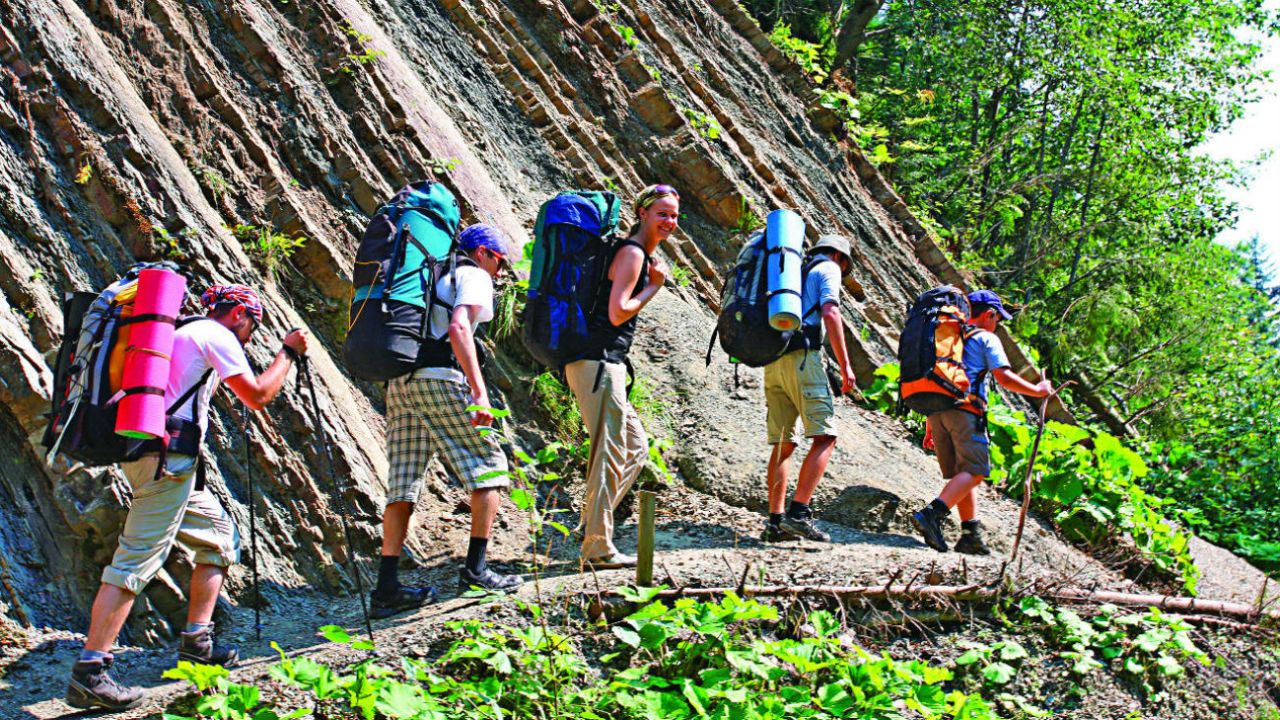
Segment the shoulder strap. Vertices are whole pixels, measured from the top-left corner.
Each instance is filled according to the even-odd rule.
[[[205,385],[213,372],[213,368],[208,368],[194,384],[183,392],[166,411],[166,415],[171,415],[196,393],[200,389]],[[195,409],[193,406],[193,420],[195,420]]]

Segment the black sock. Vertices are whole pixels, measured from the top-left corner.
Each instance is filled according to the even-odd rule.
[[[950,510],[942,500],[939,498],[934,500],[930,503],[930,507],[932,507],[935,513],[940,518],[948,517]]]
[[[790,503],[786,515],[793,519],[801,520],[810,518],[812,515],[809,505],[792,500]]]
[[[977,532],[979,528],[979,521],[976,519],[966,520],[961,522],[961,526],[962,534],[973,534]]]
[[[466,568],[474,574],[478,574],[484,571],[487,566],[486,557],[488,538],[481,538],[471,537],[466,560]]]
[[[375,590],[379,595],[389,595],[394,592],[399,587],[398,572],[398,568],[399,556],[387,556],[383,555],[379,567],[377,583]]]
[[[775,527],[780,527],[784,514],[782,513],[769,513],[769,525]]]

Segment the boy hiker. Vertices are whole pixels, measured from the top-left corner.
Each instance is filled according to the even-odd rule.
[[[648,441],[638,413],[629,402],[626,375],[630,365],[627,358],[634,337],[638,314],[662,288],[668,273],[667,265],[653,253],[675,231],[679,221],[679,194],[673,186],[660,184],[647,186],[632,203],[637,219],[626,238],[618,243],[600,290],[601,305],[594,315],[587,318],[589,346],[585,353],[563,367],[567,383],[573,392],[591,441],[581,522],[583,539],[579,556],[584,565],[596,569],[635,567],[637,559],[618,550],[614,542],[614,511],[644,468],[648,452]]]
[[[852,272],[850,241],[839,235],[825,235],[818,240],[806,261],[802,297],[803,318],[801,331],[793,336],[793,348],[764,368],[764,386],[767,409],[767,434],[772,450],[767,470],[769,517],[762,539],[767,542],[801,538],[827,542],[831,538],[816,526],[809,504],[818,482],[823,475],[836,443],[833,395],[825,373],[822,351],[824,328],[829,335],[842,378],[841,393],[849,393],[854,386],[855,379],[846,348],[840,309],[842,278]],[[795,492],[784,516],[783,512],[791,458],[797,446],[793,433],[797,418],[802,419],[805,437],[812,439],[812,445],[801,466]]]
[[[1013,372],[999,339],[994,333],[1000,320],[1012,318],[995,292],[979,289],[967,296],[970,307],[970,325],[979,330],[964,340],[963,362],[970,390],[980,401],[928,414],[925,447],[934,447],[942,474],[947,483],[937,498],[913,515],[913,521],[927,545],[940,552],[947,552],[948,548],[941,529],[941,522],[953,507],[958,507],[961,520],[961,536],[954,548],[957,552],[979,555],[990,554],[980,534],[980,524],[976,517],[975,489],[990,473],[989,439],[987,435],[985,411],[987,404],[986,378],[991,375],[1004,388],[1032,397],[1044,397],[1052,393],[1052,385],[1046,380],[1033,384]]]
[[[397,566],[414,506],[421,490],[430,460],[439,453],[448,474],[470,490],[471,534],[465,565],[460,569],[459,586],[464,589],[475,586],[491,590],[511,590],[523,582],[519,576],[498,574],[486,565],[487,543],[500,501],[499,489],[509,486],[507,461],[495,432],[480,432],[494,423],[474,332],[494,316],[494,281],[507,259],[502,234],[492,226],[476,224],[464,229],[458,239],[463,254],[455,268],[437,281],[435,305],[431,306],[428,332],[420,355],[428,364],[410,374],[390,380],[387,385],[387,437],[389,468],[387,503],[383,518],[383,540],[377,584],[371,595],[372,615],[381,618],[435,601],[434,588],[400,585]],[[474,405],[482,408],[470,413],[467,408]]]
[[[214,644],[211,620],[227,567],[238,560],[240,540],[231,517],[204,483],[198,447],[207,429],[210,401],[220,382],[225,382],[240,400],[254,410],[260,410],[280,392],[290,368],[308,349],[308,333],[302,329],[289,333],[268,369],[255,378],[243,349],[263,318],[263,307],[256,293],[244,285],[213,285],[199,298],[210,320],[193,321],[178,328],[174,335],[171,370],[165,391],[166,407],[184,397],[188,398],[170,415],[169,426],[182,425],[181,439],[196,438],[194,445],[176,446],[171,439],[164,471],[157,475],[160,448],[158,440],[153,451],[120,466],[132,488],[133,499],[111,564],[102,573],[102,583],[92,607],[90,627],[83,651],[73,667],[65,702],[73,707],[121,710],[139,705],[145,696],[141,688],[120,685],[107,673],[114,659],[110,651],[137,595],[159,571],[175,541],[179,541],[195,550],[186,630],[182,632],[178,660],[229,666],[238,660],[237,649]]]

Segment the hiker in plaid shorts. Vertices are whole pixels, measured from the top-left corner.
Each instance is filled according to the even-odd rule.
[[[430,603],[436,598],[433,588],[405,586],[398,581],[398,564],[413,508],[419,496],[430,460],[439,455],[450,477],[467,487],[471,494],[471,535],[466,561],[460,572],[459,586],[464,589],[475,586],[490,590],[511,590],[523,582],[518,575],[501,575],[486,565],[486,551],[491,528],[498,509],[500,489],[509,485],[508,464],[495,434],[480,431],[494,423],[474,335],[476,328],[494,317],[494,280],[505,263],[506,244],[498,230],[486,225],[471,225],[460,234],[459,243],[465,255],[453,270],[439,279],[436,286],[437,303],[431,307],[428,334],[420,354],[429,365],[387,383],[389,477],[387,503],[384,513],[382,555],[377,584],[370,597],[374,617],[384,617]],[[482,409],[469,413],[469,406],[478,406]]]

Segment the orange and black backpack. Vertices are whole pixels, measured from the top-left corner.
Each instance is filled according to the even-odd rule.
[[[900,406],[926,415],[949,409],[963,409],[978,415],[985,415],[985,406],[979,397],[972,392],[963,363],[964,342],[980,330],[969,325],[970,309],[966,295],[955,286],[942,286],[922,293],[909,309],[907,321],[900,339],[898,353],[900,368]]]

